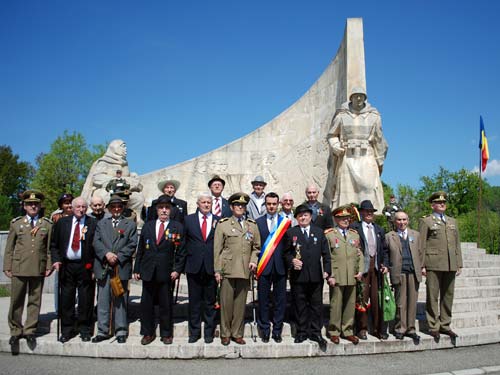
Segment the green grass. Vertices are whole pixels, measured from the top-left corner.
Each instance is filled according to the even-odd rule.
[[[9,297],[10,295],[10,286],[2,285],[0,285],[0,297]]]

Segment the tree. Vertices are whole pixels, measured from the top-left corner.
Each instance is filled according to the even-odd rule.
[[[36,160],[38,168],[33,180],[33,187],[42,191],[45,195],[45,206],[48,214],[57,208],[57,199],[63,193],[70,193],[76,196],[80,194],[88,172],[93,162],[105,152],[105,145],[96,145],[89,148],[83,135],[77,132],[69,133],[66,130],[63,135],[57,138],[51,145],[49,153],[39,155]]]

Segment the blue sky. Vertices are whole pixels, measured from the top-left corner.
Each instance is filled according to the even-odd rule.
[[[483,116],[490,147],[490,162],[485,176],[492,185],[500,185],[499,125],[500,121],[500,21],[500,2],[483,0],[465,2],[424,0],[416,2],[390,1],[208,1],[27,1],[0,1],[0,144],[7,144],[24,160],[34,162],[36,155],[49,150],[50,143],[65,130],[82,132],[91,145],[121,138],[128,143],[130,169],[142,174],[195,157],[243,136],[272,119],[300,98],[319,77],[335,55],[342,38],[347,17],[363,17],[364,26],[366,70],[369,101],[381,112],[389,150],[382,177],[389,185],[407,184],[418,188],[420,176],[436,174],[440,165],[453,171],[463,167],[471,170],[478,165],[479,115]]]

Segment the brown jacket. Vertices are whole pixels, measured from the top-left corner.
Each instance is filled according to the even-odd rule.
[[[386,234],[386,241],[389,252],[389,263],[391,284],[396,285],[400,284],[400,279],[403,259],[402,256],[402,250],[401,239],[396,231],[392,231]],[[419,232],[408,228],[407,233],[415,273],[418,283],[422,281],[421,269],[424,259],[422,249],[420,246],[420,237]]]

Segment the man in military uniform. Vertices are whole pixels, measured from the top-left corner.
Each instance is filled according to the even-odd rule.
[[[24,334],[27,340],[28,344],[32,348],[36,345],[35,332],[37,327],[41,301],[44,277],[50,276],[52,265],[49,255],[52,223],[49,219],[40,217],[41,203],[45,196],[39,191],[29,190],[22,193],[23,205],[27,216],[14,218],[11,223],[5,250],[3,270],[6,276],[11,279],[11,299],[8,319],[11,335],[9,343],[14,346]],[[28,294],[27,317],[23,327],[22,320],[26,291]]]
[[[430,333],[437,342],[441,333],[449,335],[454,341],[458,335],[450,329],[454,291],[455,277],[460,274],[463,264],[457,222],[452,218],[445,215],[447,194],[442,191],[431,194],[429,199],[433,212],[421,219],[419,227],[421,250],[425,255],[422,274],[427,277],[426,284],[426,314]]]
[[[216,281],[220,284],[221,320],[221,341],[222,345],[228,345],[231,339],[242,346],[246,343],[243,338],[244,330],[244,315],[247,293],[248,293],[250,272],[255,272],[261,244],[259,229],[253,219],[244,219],[246,208],[250,198],[246,193],[235,193],[229,199],[230,207],[233,213],[233,217],[221,219],[215,230],[214,247],[214,268]]]
[[[360,248],[360,237],[356,230],[349,228],[350,220],[352,214],[351,210],[351,206],[340,206],[332,212],[336,226],[335,228],[328,229],[325,233],[327,239],[330,247],[332,271],[330,276],[327,281],[330,287],[330,320],[328,328],[330,339],[334,344],[340,344],[339,335],[356,345],[360,341],[354,334],[353,328],[354,324],[356,293],[356,280],[361,280],[364,261]]]

